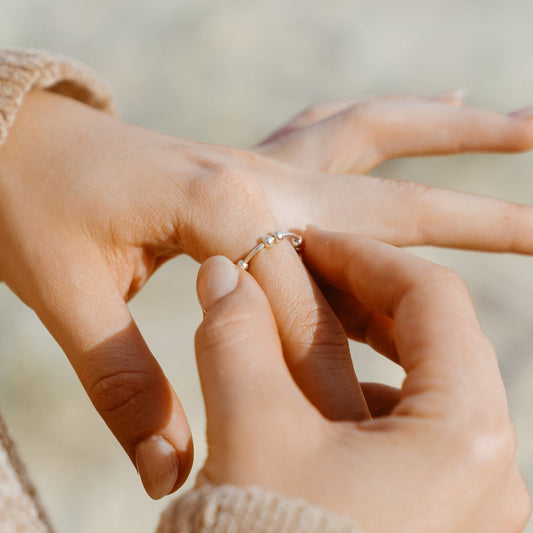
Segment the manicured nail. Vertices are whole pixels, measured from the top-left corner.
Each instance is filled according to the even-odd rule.
[[[204,312],[208,311],[214,304],[234,290],[238,283],[240,270],[230,260],[222,256],[214,256],[207,261],[202,267],[199,274],[197,288],[198,298]]]
[[[533,118],[533,106],[529,106],[512,112],[508,114],[508,116],[519,119],[526,119]]]
[[[179,467],[177,454],[175,448],[162,436],[158,435],[154,435],[141,442],[137,447],[135,453],[136,466],[144,487],[149,496],[154,499],[159,499],[169,494],[175,486],[178,476]]]

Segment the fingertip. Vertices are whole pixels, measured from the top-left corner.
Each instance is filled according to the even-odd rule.
[[[467,89],[463,88],[458,88],[437,93],[428,97],[432,101],[437,101],[449,104],[450,105],[458,107],[462,107],[464,104],[464,100],[467,93]]]
[[[159,499],[174,492],[186,482],[192,468],[194,457],[194,449],[191,432],[180,402],[176,394],[172,390],[172,405],[166,415],[166,420],[164,424],[153,427],[133,442],[131,457],[147,493],[152,499]]]
[[[135,463],[145,489],[148,495],[153,499],[159,499],[173,492],[178,480],[179,470],[179,463],[177,450],[166,438],[161,435],[152,435],[138,444],[135,451]]]
[[[197,277],[197,291],[198,299],[204,313],[206,312],[220,300],[232,292],[236,287],[238,283],[240,274],[240,269],[227,258],[223,256],[213,256],[205,261],[200,268]]]

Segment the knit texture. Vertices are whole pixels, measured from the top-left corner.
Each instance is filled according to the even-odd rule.
[[[30,482],[25,469],[16,452],[15,446],[8,433],[5,423],[0,414],[0,532],[5,533],[51,533],[51,528],[39,502],[34,489]]]
[[[214,486],[208,485],[185,493],[172,502],[162,514],[157,533],[362,533],[355,524],[347,518],[330,513],[301,499],[294,499],[256,487],[239,487],[231,485]]]
[[[110,113],[114,112],[111,98],[108,89],[91,71],[73,61],[38,50],[0,50],[0,145],[4,142],[10,126],[13,122],[26,94],[34,89],[46,89],[62,95],[68,96],[96,108]]]

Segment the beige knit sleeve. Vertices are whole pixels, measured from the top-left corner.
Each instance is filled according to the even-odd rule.
[[[173,501],[162,514],[157,533],[362,533],[354,523],[348,519],[328,512],[301,499],[294,499],[256,487],[240,487],[229,485],[215,486],[207,485],[185,493]]]
[[[34,489],[30,482],[25,469],[17,454],[14,443],[10,438],[0,413],[0,532],[5,533],[51,533],[51,528],[39,502]]]
[[[3,143],[26,94],[33,89],[46,89],[75,99],[106,112],[113,113],[113,104],[107,87],[90,70],[74,61],[39,50],[0,50],[0,145]]]

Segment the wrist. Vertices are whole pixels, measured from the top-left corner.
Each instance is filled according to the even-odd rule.
[[[71,60],[42,51],[32,50],[0,49],[0,100],[1,104],[0,125],[0,145],[2,144],[22,102],[26,94],[35,89],[47,89],[83,102],[93,107],[113,113],[113,105],[108,90],[98,77],[85,67]]]

